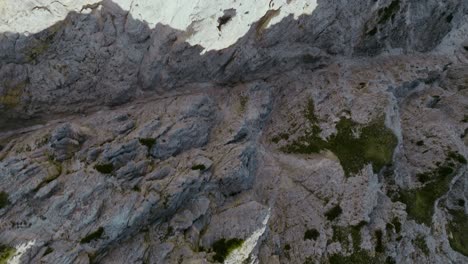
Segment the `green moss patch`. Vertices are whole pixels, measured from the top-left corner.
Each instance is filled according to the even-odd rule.
[[[325,217],[330,221],[332,221],[341,215],[342,211],[342,208],[338,205],[335,206],[327,211],[325,214]]]
[[[383,254],[378,254],[373,256],[367,251],[360,248],[360,246],[362,239],[360,232],[363,226],[367,224],[366,222],[362,222],[357,225],[345,227],[333,226],[333,236],[332,240],[335,242],[340,242],[340,243],[345,251],[351,252],[351,254],[347,255],[343,253],[338,254],[334,254],[329,257],[330,264],[366,264],[381,263]],[[349,237],[351,238],[352,246],[351,246]],[[383,244],[381,247],[383,248]]]
[[[213,259],[218,262],[223,263],[226,258],[228,257],[230,253],[236,249],[241,247],[244,241],[244,240],[238,238],[234,238],[227,240],[223,238],[213,243],[212,248],[215,253]]]
[[[464,255],[468,257],[468,215],[465,214],[463,210],[451,210],[450,212],[452,219],[448,223],[447,227],[447,231],[449,235],[449,242],[451,247],[455,250]]]
[[[406,204],[406,210],[410,218],[421,224],[423,223],[430,227],[432,221],[432,217],[434,213],[434,204],[436,200],[447,192],[449,188],[449,185],[456,171],[457,164],[463,163],[463,160],[456,154],[449,152],[445,162],[438,167],[426,173],[421,173],[417,175],[418,180],[425,184],[421,188],[409,190],[400,190],[399,197],[397,200]]]
[[[319,231],[316,229],[308,229],[304,234],[304,240],[316,240],[320,235]]]
[[[113,164],[111,163],[107,163],[103,164],[96,164],[94,168],[99,172],[105,174],[109,174],[113,172],[114,168]]]
[[[6,264],[14,255],[16,251],[16,249],[7,245],[0,244],[0,264]]]
[[[104,233],[104,229],[103,227],[99,227],[97,230],[89,234],[80,241],[81,244],[85,244],[90,242],[96,240],[100,239]]]
[[[425,239],[422,235],[418,235],[413,241],[414,245],[416,245],[426,256],[429,255],[430,252],[425,240]]]
[[[334,242],[338,242],[341,244],[343,248],[349,251],[359,251],[360,249],[360,245],[362,241],[362,238],[360,232],[362,228],[366,223],[364,222],[354,226],[346,226],[348,227],[334,226],[332,227],[333,231],[332,241]],[[352,248],[351,246],[349,238],[350,236],[352,240]]]
[[[53,253],[54,249],[50,247],[47,247],[43,255],[44,256],[48,255],[52,253]]]
[[[145,146],[149,149],[150,149],[155,145],[156,141],[156,139],[152,138],[139,138],[139,140],[140,144],[141,144]]]
[[[193,168],[190,169],[194,170],[198,170],[202,171],[206,170],[206,166],[202,164],[198,164],[191,167]]]
[[[9,197],[8,193],[7,193],[3,191],[1,191],[0,194],[0,209],[1,209],[9,205],[10,204]]]
[[[373,167],[374,172],[378,172],[386,165],[390,164],[392,161],[393,152],[397,144],[397,137],[384,125],[384,119],[380,118],[365,126],[361,126],[349,119],[341,119],[337,126],[338,131],[336,135],[332,135],[329,140],[330,148],[338,157],[345,173],[348,176],[358,173],[365,165],[371,163]],[[361,127],[360,137],[354,137],[354,132]]]
[[[53,157],[49,156],[49,161],[53,167],[53,168],[50,172],[49,170],[49,175],[34,189],[35,193],[37,191],[51,182],[58,178],[62,173],[63,168],[61,163],[58,162],[53,159]]]
[[[396,217],[392,219],[392,225],[394,226],[395,230],[396,233],[400,233],[401,229],[401,225],[402,227],[400,220]]]
[[[305,110],[304,115],[308,122],[311,127],[305,131],[305,135],[301,136],[290,144],[286,146],[284,146],[281,150],[287,153],[310,154],[314,153],[318,153],[327,147],[327,142],[320,137],[321,129],[317,122],[319,122],[318,118],[315,114],[315,108],[314,101],[310,98],[307,102]]]
[[[382,230],[376,230],[375,233],[376,242],[375,251],[379,253],[383,253],[385,249],[383,243],[383,234]]]
[[[240,113],[244,113],[247,107],[247,102],[248,104],[249,98],[246,96],[241,96],[243,95],[239,96],[240,98],[239,103],[240,103],[239,107],[239,111]]]
[[[282,140],[288,140],[289,138],[289,134],[287,133],[281,133],[271,139],[272,142],[276,144],[280,142]]]
[[[6,82],[8,83],[3,83],[3,85],[6,91],[3,95],[0,95],[0,104],[5,106],[8,110],[14,108],[19,105],[21,101],[21,97],[25,88],[28,84],[28,82],[22,82],[15,84],[10,83]]]
[[[326,140],[320,137],[321,130],[318,124],[319,120],[315,114],[315,109],[313,100],[309,99],[305,112],[305,116],[311,127],[304,133],[306,134],[281,149],[281,150],[287,153],[310,154],[317,153],[325,149],[329,149],[337,156],[344,171],[347,177],[358,173],[366,164],[372,164],[374,172],[378,172],[386,165],[391,164],[394,150],[397,145],[397,138],[390,129],[385,126],[384,122],[384,118],[379,118],[366,125],[362,125],[355,122],[350,119],[342,118],[336,125],[337,133],[332,135]]]

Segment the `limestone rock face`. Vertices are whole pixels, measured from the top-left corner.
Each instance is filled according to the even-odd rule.
[[[468,183],[468,1],[457,0],[311,1],[307,0],[235,1],[58,0],[0,1],[0,262],[14,263],[364,263],[467,263]]]

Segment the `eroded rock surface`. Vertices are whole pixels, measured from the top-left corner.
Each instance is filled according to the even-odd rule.
[[[254,19],[239,2],[218,10],[197,11],[210,1],[183,7],[167,3],[159,7],[169,9],[159,21],[173,21],[179,28],[142,20],[156,10],[144,0],[107,2],[82,1],[57,1],[36,7],[32,0],[12,8],[10,0],[0,4],[0,15],[25,7],[24,12],[8,19],[0,18],[0,29],[10,29],[0,34],[0,262],[17,263],[429,263],[468,263],[468,198],[467,148],[468,144],[468,5],[466,1],[316,1],[270,1],[251,12],[265,14]],[[59,21],[41,30],[39,24],[26,34],[17,20],[32,12],[48,12]],[[235,38],[243,29],[234,26],[244,19],[252,19],[241,38]],[[228,41],[235,43],[228,47],[220,47]]]

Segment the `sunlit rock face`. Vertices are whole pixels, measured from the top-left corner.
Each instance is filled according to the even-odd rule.
[[[468,2],[455,0],[305,1],[201,1],[20,1],[0,0],[0,263],[142,263],[146,264],[269,263],[467,263],[468,159]]]
[[[296,18],[302,14],[310,15],[317,5],[316,1],[298,0],[292,1],[288,0],[254,1],[243,0],[239,1],[234,0],[228,1],[218,0],[186,1],[142,0],[116,0],[114,2],[136,19],[146,22],[151,29],[158,24],[166,25],[174,29],[190,32],[186,41],[192,45],[201,45],[205,51],[223,49],[233,44],[247,32],[249,28],[270,10],[274,11],[274,15],[267,23],[266,27],[270,26],[279,22],[285,17],[291,15]],[[100,1],[95,0],[63,1],[48,0],[38,1],[27,0],[23,1],[5,0],[0,5],[0,32],[11,32],[33,34],[42,30],[65,18],[68,13],[72,11],[86,14],[92,11]]]

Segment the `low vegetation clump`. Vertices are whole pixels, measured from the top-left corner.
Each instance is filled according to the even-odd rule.
[[[238,238],[234,238],[227,240],[223,238],[215,242],[212,246],[213,251],[215,252],[213,259],[218,262],[223,263],[224,261],[229,255],[231,253],[236,249],[241,247],[244,241],[244,240]]]
[[[156,139],[152,138],[139,138],[139,140],[140,144],[141,144],[145,146],[149,149],[150,149],[155,145],[156,141]]]
[[[102,164],[96,164],[94,168],[99,172],[105,174],[109,174],[113,172],[114,168],[114,167],[112,163],[106,163]]]
[[[202,164],[199,164],[192,166],[192,170],[198,170],[202,171],[206,170],[206,166]]]
[[[8,193],[7,193],[3,191],[1,191],[0,194],[0,209],[1,209],[9,205],[10,204],[9,197]]]
[[[332,221],[338,217],[342,212],[342,208],[338,205],[335,206],[327,211],[325,214],[326,218],[330,221]]]
[[[333,235],[332,240],[335,242],[339,242],[344,250],[345,251],[352,252],[348,255],[342,253],[338,253],[334,254],[329,257],[329,264],[348,264],[360,263],[371,264],[376,263],[380,264],[382,260],[380,255],[371,256],[369,252],[360,248],[360,246],[362,239],[360,232],[361,228],[366,224],[366,222],[362,222],[355,226],[341,227],[337,226],[333,226]],[[352,240],[352,248],[349,242],[349,236]]]
[[[422,187],[416,189],[406,190],[400,190],[399,197],[397,200],[406,204],[406,210],[410,218],[421,224],[431,225],[432,219],[434,212],[434,204],[436,200],[447,192],[451,181],[455,173],[457,165],[456,163],[465,163],[464,157],[457,153],[449,152],[444,163],[439,165],[438,167],[428,172],[418,174],[417,177],[420,182],[424,184]]]
[[[402,225],[401,224],[400,220],[396,217],[392,219],[392,225],[394,226],[395,230],[396,233],[400,233]]]
[[[22,95],[23,95],[24,90],[28,84],[28,82],[21,82],[17,84],[6,83],[2,83],[6,90],[3,94],[4,95],[0,95],[0,105],[4,105],[6,108],[10,109],[14,108],[20,104]]]
[[[379,253],[383,253],[385,249],[383,243],[383,234],[382,230],[376,230],[375,232],[376,242],[375,251]]]
[[[45,186],[59,177],[62,173],[63,168],[61,164],[53,159],[53,157],[49,156],[49,162],[50,162],[53,167],[54,165],[55,170],[54,170],[41,182],[39,184],[34,190],[36,192],[40,189]]]
[[[366,222],[362,222],[358,224],[359,225],[343,227],[339,226],[333,226],[333,232],[332,241],[335,242],[339,242],[342,246],[343,248],[348,250],[351,251],[356,251],[360,250],[360,245],[362,241],[361,234],[360,234],[362,227],[366,225]],[[352,248],[349,242],[349,236],[351,236],[352,242]]]
[[[468,123],[468,115],[465,114],[463,119],[460,121],[463,123]],[[468,51],[468,47],[464,47],[467,49]]]
[[[241,95],[240,98],[240,102],[239,100],[240,105],[239,108],[239,112],[241,113],[245,112],[246,108],[247,108],[247,104],[249,100],[250,99],[246,96]]]
[[[287,133],[281,133],[271,139],[272,142],[276,144],[280,142],[282,140],[288,140],[289,138],[289,134]]]
[[[48,255],[54,252],[54,249],[50,247],[47,247],[43,255],[44,256]]]
[[[341,119],[337,126],[337,135],[332,135],[329,140],[330,148],[338,157],[342,166],[346,176],[358,173],[365,165],[371,163],[373,167],[374,172],[378,172],[386,165],[392,163],[393,152],[397,144],[397,137],[385,126],[383,117],[365,126],[361,127],[360,135],[356,138],[353,132],[360,128],[358,124],[349,119]]]
[[[316,240],[320,235],[319,231],[316,229],[310,229],[306,230],[306,231],[304,235],[304,240]]]
[[[325,149],[331,150],[338,158],[346,176],[348,177],[358,173],[366,164],[372,164],[374,172],[378,172],[385,166],[391,164],[394,150],[397,144],[397,138],[390,129],[385,126],[384,122],[384,118],[379,118],[366,125],[359,124],[347,118],[342,118],[336,125],[337,132],[325,140],[320,137],[321,129],[318,124],[318,119],[316,115],[313,100],[309,99],[305,112],[305,116],[311,127],[304,133],[306,134],[281,149],[288,153],[308,154],[317,153]]]
[[[424,254],[424,255],[428,256],[430,252],[425,240],[425,239],[422,235],[418,235],[413,241],[413,242]]]
[[[16,249],[7,245],[0,244],[0,264],[7,264],[10,259],[11,258],[13,257],[16,251]]]
[[[464,255],[468,257],[468,215],[465,214],[463,210],[451,210],[450,212],[452,219],[448,222],[447,226],[447,230],[449,235],[449,242],[451,247],[455,250]]]
[[[103,227],[99,227],[97,230],[89,234],[80,241],[81,244],[85,244],[98,239],[101,238],[104,233],[104,229]]]

